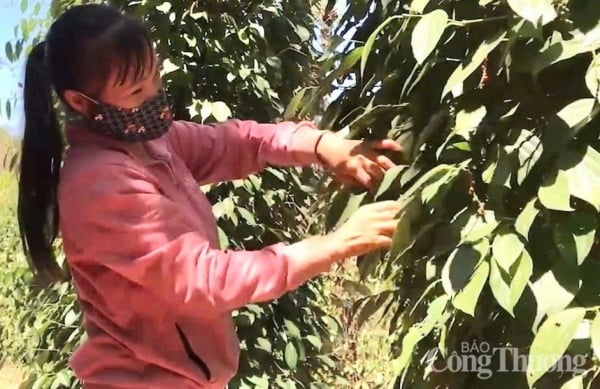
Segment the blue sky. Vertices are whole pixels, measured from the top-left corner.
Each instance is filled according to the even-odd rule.
[[[2,108],[0,115],[0,128],[8,129],[10,133],[17,136],[22,133],[23,121],[22,96],[22,91],[19,86],[22,82],[23,76],[24,62],[14,63],[10,63],[6,57],[4,45],[9,40],[14,42],[14,27],[19,24],[22,18],[29,16],[21,11],[21,0],[0,0],[0,15],[2,15],[2,23],[0,23],[0,103]],[[6,116],[5,108],[6,99],[13,99],[17,98],[17,104],[11,115],[10,121]],[[38,1],[43,4],[41,14],[45,13],[50,0],[28,0],[30,10]],[[336,6],[339,10],[343,10],[346,4],[346,0],[337,0]]]
[[[2,15],[2,23],[0,23],[0,103],[2,107],[0,117],[0,128],[4,128],[14,135],[20,135],[22,130],[23,121],[22,104],[22,91],[19,85],[22,81],[23,75],[24,62],[12,63],[6,58],[5,49],[5,44],[8,40],[14,43],[15,39],[14,32],[14,27],[19,24],[22,18],[29,15],[28,10],[24,15],[21,10],[21,0],[0,0],[0,15]],[[17,99],[17,103],[9,121],[6,116],[5,107],[6,99]],[[42,5],[42,13],[47,12],[47,6],[50,0],[28,0],[30,10],[39,1]]]

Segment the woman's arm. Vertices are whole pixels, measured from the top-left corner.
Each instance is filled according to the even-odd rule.
[[[315,237],[290,245],[278,244],[255,251],[223,251],[212,247],[177,204],[162,195],[142,173],[126,166],[110,165],[92,169],[68,181],[73,185],[61,187],[61,225],[64,236],[84,249],[83,258],[96,260],[140,286],[151,289],[173,304],[192,304],[200,310],[217,313],[239,308],[249,303],[272,300],[297,287],[309,279],[327,270],[332,263],[345,257],[346,250],[340,239],[325,236]]]
[[[239,179],[260,171],[268,164],[284,167],[291,166],[306,166],[317,162],[315,145],[324,132],[318,131],[312,122],[284,122],[276,124],[264,124],[253,121],[230,120],[216,125],[204,125],[183,121],[175,122],[168,135],[171,146],[181,157],[198,182],[202,184]]]

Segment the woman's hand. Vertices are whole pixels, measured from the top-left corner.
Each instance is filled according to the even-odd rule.
[[[401,152],[401,147],[394,141],[389,139],[374,141],[346,140],[331,133],[325,133],[317,145],[316,152],[318,158],[324,167],[332,171],[338,180],[347,185],[352,186],[360,185],[366,187],[371,190],[375,188],[384,176],[385,171],[395,166],[394,162],[381,153],[384,151]]]
[[[305,239],[288,247],[289,253],[289,274],[288,285],[297,286],[309,279],[330,269],[331,265],[351,257],[362,255],[378,249],[385,249],[391,246],[393,235],[398,223],[397,219],[401,209],[400,203],[393,201],[386,201],[366,205],[360,208],[340,227],[336,231],[329,234]]]
[[[386,201],[369,204],[361,207],[336,231],[331,234],[331,236],[337,244],[339,248],[338,260],[344,259],[355,256],[363,255],[375,250],[389,248],[392,242],[392,236],[398,225],[398,216],[401,210],[401,205],[395,201]]]

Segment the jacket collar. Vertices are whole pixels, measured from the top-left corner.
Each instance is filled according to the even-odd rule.
[[[168,149],[166,135],[154,140],[141,142],[126,142],[113,139],[90,131],[84,120],[74,120],[67,123],[66,130],[66,135],[67,141],[70,147],[93,146],[121,151],[127,153],[132,157],[145,163],[146,164],[154,162],[158,159],[166,159],[170,160],[171,155]]]

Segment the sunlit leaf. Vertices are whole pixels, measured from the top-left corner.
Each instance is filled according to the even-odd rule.
[[[516,234],[509,232],[496,235],[493,241],[492,250],[494,257],[499,265],[507,272],[513,264],[520,256],[524,248],[524,244],[523,243]]]
[[[511,295],[510,286],[509,282],[505,280],[501,271],[500,267],[495,259],[491,261],[490,268],[489,283],[492,293],[499,305],[512,315],[513,315],[513,306],[511,303]]]
[[[475,245],[461,245],[450,254],[442,270],[442,284],[446,293],[451,296],[464,288],[480,263],[489,252],[489,243],[487,239],[483,239]]]
[[[448,23],[448,16],[445,11],[438,9],[425,15],[419,20],[412,33],[411,44],[413,54],[418,64],[422,64],[436,47]]]
[[[424,10],[430,1],[431,0],[412,0],[411,4],[410,5],[410,9],[412,12],[419,13],[423,13]]]
[[[567,221],[559,223],[554,226],[554,238],[557,246],[562,255],[569,260],[576,261],[578,265],[581,265],[591,251],[595,241],[596,230],[598,227],[598,221],[597,216],[583,211],[579,211],[570,214]]]
[[[545,182],[538,190],[538,196],[540,203],[548,209],[563,211],[571,211],[573,210],[570,205],[570,194],[569,181],[567,175],[562,171],[558,171],[553,177]]]
[[[583,382],[583,376],[581,375],[577,375],[562,385],[560,389],[584,389]]]
[[[551,315],[561,311],[567,307],[573,301],[581,286],[581,282],[578,278],[578,275],[573,273],[575,271],[572,267],[564,266],[547,271],[533,283],[532,287],[535,297],[537,305],[537,316],[534,324],[538,323],[543,319],[544,315]]]
[[[586,73],[585,78],[586,85],[592,95],[598,100],[600,100],[600,56],[595,55]]]
[[[298,353],[293,343],[289,342],[286,346],[284,354],[284,358],[287,365],[290,369],[295,369],[297,365],[298,359]]]
[[[232,113],[230,109],[227,105],[227,104],[221,101],[216,101],[218,102],[213,102],[211,106],[211,112],[213,116],[218,122],[222,122],[226,120],[231,117]]]
[[[596,315],[592,323],[590,328],[591,342],[593,351],[596,358],[600,359],[600,314],[596,313]]]
[[[535,24],[541,23],[542,25],[546,25],[557,17],[557,14],[552,0],[508,0],[508,3],[515,13],[527,20]]]
[[[582,152],[566,150],[561,157],[560,166],[565,172],[569,182],[569,188],[572,196],[579,198],[587,202],[596,208],[596,210],[600,210],[600,181],[600,154],[593,148],[589,146]]]
[[[467,111],[468,110],[462,110],[457,113],[455,126],[453,132],[454,133],[461,136],[466,140],[470,140],[472,134],[477,128],[485,117],[487,113],[486,106],[481,106],[476,109]]]
[[[452,300],[452,304],[458,309],[472,316],[475,314],[475,308],[479,299],[479,297],[487,280],[489,273],[489,263],[483,260],[477,268],[464,288],[457,293]]]
[[[566,350],[574,336],[585,315],[586,311],[584,308],[571,308],[550,316],[542,325],[536,335],[531,346],[529,357],[529,361],[535,361],[535,363],[529,363],[527,369],[527,379],[530,388],[533,388],[534,383],[559,359]]]
[[[535,219],[540,212],[536,205],[537,199],[532,199],[534,200],[529,201],[517,218],[515,222],[515,229],[520,235],[526,239],[528,239],[529,231]]]
[[[171,9],[172,6],[170,2],[166,1],[161,4],[162,5],[156,6],[156,8],[157,10],[165,14],[168,14]]]
[[[486,210],[483,215],[480,215],[475,213],[469,214],[466,223],[460,231],[461,243],[475,242],[491,234],[498,225],[498,221],[496,220],[494,212],[490,210]]]

